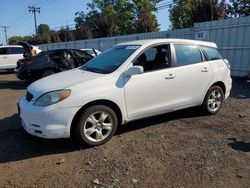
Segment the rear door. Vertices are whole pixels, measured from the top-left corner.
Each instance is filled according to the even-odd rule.
[[[23,58],[23,54],[24,50],[22,47],[3,47],[1,48],[0,49],[0,69],[13,69],[17,66],[17,62],[18,60]]]
[[[190,44],[173,44],[174,51],[175,55],[175,64],[168,74],[167,76],[173,75],[172,83],[171,81],[172,86],[175,90],[176,101],[179,101],[175,104],[176,109],[191,106],[198,105],[202,103],[203,97],[207,90],[212,79],[213,73],[211,66],[205,59],[201,51],[198,46]]]
[[[15,68],[17,66],[17,62],[18,60],[23,58],[24,49],[21,47],[8,47],[7,49],[8,59],[7,57],[8,61],[8,67],[11,68]]]

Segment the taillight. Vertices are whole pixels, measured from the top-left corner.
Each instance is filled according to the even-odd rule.
[[[20,63],[20,66],[24,66],[29,65],[33,63],[32,61],[24,61]]]

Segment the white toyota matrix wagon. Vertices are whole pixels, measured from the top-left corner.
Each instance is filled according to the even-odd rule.
[[[81,67],[44,78],[33,83],[27,89],[26,95],[21,98],[19,102],[19,113],[22,120],[23,128],[32,135],[45,138],[63,138],[74,137],[80,142],[91,146],[105,143],[115,134],[117,126],[134,120],[139,119],[194,106],[201,106],[206,113],[211,114],[217,113],[220,109],[225,99],[229,96],[231,88],[230,65],[220,54],[215,43],[201,41],[177,39],[153,39],[151,40],[142,40],[118,44],[104,52]]]

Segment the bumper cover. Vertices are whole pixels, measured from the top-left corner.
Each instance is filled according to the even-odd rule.
[[[58,138],[69,138],[70,136],[70,131],[71,123],[73,119],[74,116],[78,110],[77,108],[62,108],[55,105],[53,105],[46,107],[39,107],[32,105],[33,101],[29,102],[23,97],[22,97],[19,102],[18,106],[19,110],[19,116],[21,119],[24,130],[30,134],[36,136],[43,138],[53,139]]]

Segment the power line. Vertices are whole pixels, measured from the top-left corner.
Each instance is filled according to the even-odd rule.
[[[48,2],[48,0],[46,2],[46,3],[40,6],[41,7],[47,6],[51,4],[56,2],[57,1],[59,0],[56,0]]]
[[[7,31],[8,28],[11,28],[7,26],[0,26],[1,28],[5,28],[4,29],[5,34],[6,44],[8,44]]]
[[[167,8],[171,8],[175,3],[172,1],[167,1],[169,2],[165,2],[156,6],[156,9],[159,10],[166,9]]]
[[[10,26],[12,26],[16,25],[16,23],[20,21],[20,18],[23,18],[25,16],[27,9],[26,7],[17,17],[16,16],[14,20],[13,18],[13,20],[10,24]],[[27,16],[27,15],[26,14],[26,16]]]
[[[36,16],[36,12],[40,13],[40,8],[41,7],[37,8],[33,6],[28,6],[29,10],[30,13],[31,11],[34,15],[35,25],[36,35],[38,35],[37,25]]]

